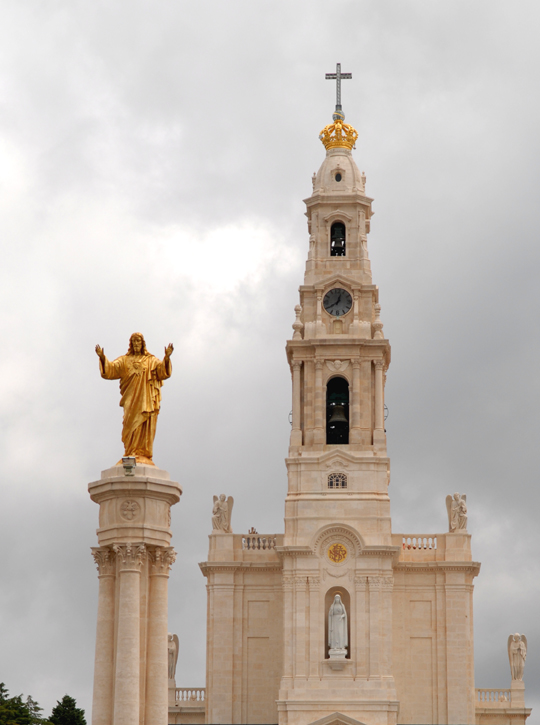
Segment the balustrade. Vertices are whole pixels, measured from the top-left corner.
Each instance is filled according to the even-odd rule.
[[[437,537],[432,535],[419,535],[415,536],[402,536],[402,548],[405,550],[433,550],[437,549]]]
[[[478,688],[475,690],[477,703],[486,707],[510,707],[511,701],[511,689],[486,688]]]
[[[248,535],[242,536],[242,549],[251,550],[270,550],[275,549],[276,543],[276,535],[258,535]]]
[[[176,698],[175,696],[176,705],[197,704],[204,702],[206,698],[206,688],[176,688]]]

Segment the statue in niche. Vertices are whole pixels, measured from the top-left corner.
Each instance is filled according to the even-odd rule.
[[[519,681],[523,680],[524,667],[527,653],[527,640],[525,636],[516,633],[508,637],[508,651],[512,681]]]
[[[455,493],[453,496],[449,495],[446,498],[446,504],[448,513],[449,525],[449,531],[454,533],[461,530],[466,532],[467,526],[467,516],[466,495],[464,494]]]
[[[169,680],[175,680],[175,675],[179,651],[179,640],[177,635],[168,633],[168,676]]]
[[[328,638],[329,654],[331,658],[345,658],[347,653],[348,639],[347,612],[341,598],[340,594],[336,594],[328,612]]]
[[[135,457],[137,464],[153,465],[153,446],[156,430],[157,418],[160,409],[161,393],[160,389],[164,380],[171,376],[172,368],[170,358],[174,348],[170,343],[166,348],[162,362],[147,351],[144,336],[140,333],[133,333],[130,338],[128,352],[110,363],[103,350],[98,344],[95,350],[99,358],[101,376],[108,380],[120,379],[121,406],[124,410],[122,437],[126,457]]]
[[[213,495],[212,525],[213,531],[221,531],[227,533],[232,533],[231,522],[231,516],[234,500],[232,496],[228,496],[227,500],[224,493],[219,496]]]

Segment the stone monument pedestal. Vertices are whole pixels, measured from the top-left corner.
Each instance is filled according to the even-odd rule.
[[[170,507],[179,501],[182,491],[178,483],[171,481],[168,473],[153,466],[117,465],[102,472],[101,479],[88,485],[91,499],[99,504],[98,546],[92,549],[99,573],[99,589],[92,725],[168,725],[168,574],[176,554],[170,546]]]

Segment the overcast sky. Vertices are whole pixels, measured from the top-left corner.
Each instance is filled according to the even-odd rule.
[[[88,497],[87,486],[122,455],[118,384],[100,379],[94,347],[99,342],[111,359],[125,352],[130,333],[140,329],[154,355],[174,341],[173,377],[164,384],[154,460],[184,486],[182,501],[173,511],[173,543],[179,555],[170,578],[169,623],[181,640],[177,686],[205,686],[205,589],[198,563],[206,558],[213,494],[234,495],[233,530],[282,533],[291,396],[284,344],[290,335],[309,242],[302,200],[311,193],[311,176],[325,156],[317,134],[331,119],[335,90],[323,77],[339,61],[354,78],[343,83],[343,110],[360,135],[354,155],[376,202],[368,246],[392,354],[386,393],[394,531],[417,534],[446,531],[445,496],[456,491],[467,493],[474,559],[483,563],[475,590],[476,687],[507,687],[511,683],[505,642],[511,632],[527,634],[526,703],[537,708],[528,724],[540,723],[540,647],[538,525],[539,344],[540,8],[537,2],[365,0],[335,1],[0,0],[0,329],[1,499],[0,678],[13,694],[32,694],[48,712],[68,692],[90,716],[98,581],[89,546],[96,545],[97,507]]]

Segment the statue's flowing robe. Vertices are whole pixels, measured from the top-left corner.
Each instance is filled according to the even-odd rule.
[[[342,601],[336,602],[334,601],[330,607],[328,618],[328,644],[330,649],[345,649],[348,644],[347,619],[346,610]]]
[[[153,445],[156,429],[157,418],[160,408],[162,381],[170,377],[172,370],[171,360],[161,361],[150,353],[139,355],[128,354],[121,356],[112,362],[106,359],[104,364],[100,361],[101,376],[106,379],[120,379],[121,406],[124,410],[122,437],[125,449],[125,455],[152,461]]]

